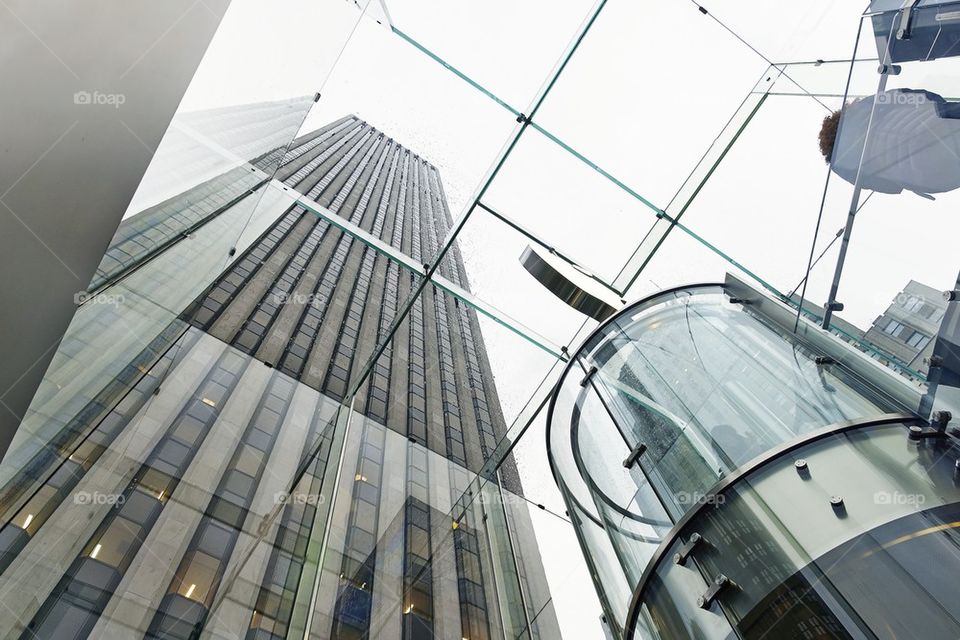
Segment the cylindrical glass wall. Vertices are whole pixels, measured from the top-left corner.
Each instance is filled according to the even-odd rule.
[[[742,477],[711,497],[715,504],[692,513],[674,533],[669,554],[660,555],[636,593],[627,627],[637,624],[631,637],[780,638],[956,638],[960,632],[960,607],[951,596],[950,580],[960,566],[956,551],[960,536],[960,491],[956,469],[960,448],[952,437],[909,440],[905,422],[879,422],[840,432],[799,448]],[[720,575],[727,580],[704,609],[699,601]],[[674,555],[695,537],[700,537],[683,564],[677,563]]]
[[[846,482],[893,494],[923,495],[926,507],[954,502],[952,483],[935,490],[935,479],[918,488],[919,448],[909,445],[907,425],[914,424],[912,413],[889,392],[902,381],[853,348],[823,331],[813,346],[806,325],[794,333],[773,310],[779,303],[759,295],[746,299],[725,285],[702,285],[664,292],[628,308],[600,327],[573,358],[551,404],[549,445],[555,478],[564,496],[612,628],[631,637],[634,623],[639,637],[726,637],[758,604],[769,609],[773,587],[818,558],[869,530],[921,508],[917,501],[898,511],[880,503],[855,519],[848,499],[846,515],[829,501],[844,488],[812,481],[799,487],[780,486],[772,503],[766,495],[747,501],[748,511],[734,512],[738,498],[773,461],[797,475],[791,450],[815,442],[828,453],[833,474],[858,473]],[[831,433],[858,425],[891,425],[884,427],[886,452],[854,450],[837,453],[850,439],[820,440]],[[706,518],[707,514],[726,517],[727,530],[720,527],[691,544],[688,521]],[[718,597],[697,605],[718,573],[724,573],[738,586],[718,585]],[[784,571],[762,568],[776,559],[758,551],[772,545],[785,555]],[[794,529],[805,525],[821,533],[817,544],[801,543]],[[819,522],[825,517],[843,525],[833,530]],[[699,558],[707,548],[714,552],[713,560]],[[723,600],[737,593],[736,603]],[[932,439],[943,445],[948,436]],[[801,495],[801,488],[817,490]]]

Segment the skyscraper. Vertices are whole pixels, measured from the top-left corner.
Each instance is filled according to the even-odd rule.
[[[419,262],[433,259],[452,224],[437,169],[356,116],[347,116],[283,146],[252,154],[251,166],[230,169],[123,222],[90,290],[95,299],[72,340],[65,341],[72,354],[60,361],[64,371],[86,361],[92,371],[116,371],[110,385],[92,373],[72,399],[53,382],[46,393],[77,418],[52,425],[36,417],[43,446],[4,488],[0,598],[19,614],[3,623],[3,633],[31,637],[172,637],[323,638],[559,638],[521,489],[509,461],[489,484],[474,481],[506,429],[476,312],[455,297],[429,283],[404,316],[400,312],[422,278],[290,198],[299,194]],[[469,285],[463,263],[454,247],[439,269],[462,289]],[[140,340],[136,351],[110,345],[131,321]],[[340,402],[362,378],[344,432]],[[270,109],[248,109],[228,122],[253,125]],[[284,155],[273,183],[268,166]]]

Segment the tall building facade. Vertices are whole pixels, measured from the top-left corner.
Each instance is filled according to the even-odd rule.
[[[940,291],[918,282],[911,280],[895,298],[890,305],[872,324],[864,336],[866,340],[891,354],[918,372],[926,374],[930,368],[928,360],[933,351],[934,343],[947,307],[947,302]]]
[[[41,392],[29,434],[43,446],[21,448],[0,494],[5,523],[0,533],[0,601],[17,613],[0,623],[4,636],[29,638],[132,637],[171,638],[560,638],[530,520],[512,461],[476,480],[506,429],[477,316],[466,304],[428,283],[406,314],[400,314],[422,278],[290,198],[295,192],[421,262],[432,260],[452,224],[439,174],[429,163],[359,118],[348,116],[253,158],[123,222]],[[468,289],[464,264],[454,247],[440,267],[443,276]],[[263,108],[219,116],[234,126],[262,127]],[[359,381],[347,419],[341,404]]]
[[[897,294],[883,313],[876,318],[866,330],[851,323],[838,316],[834,316],[831,322],[831,332],[868,354],[873,358],[909,378],[925,382],[929,369],[929,361],[948,304],[942,292],[912,279]],[[822,317],[823,308],[805,301],[803,306],[817,316]],[[794,295],[794,302],[799,304],[799,298]]]

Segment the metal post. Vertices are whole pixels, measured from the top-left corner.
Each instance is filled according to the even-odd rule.
[[[876,97],[885,91],[889,74],[893,70],[889,62],[892,43],[892,38],[888,38],[884,62],[880,66],[880,78],[868,122],[866,135],[857,172],[850,206],[828,299],[824,307],[824,315],[821,327],[829,331],[834,309],[842,310],[842,306],[837,301],[837,295],[842,272],[862,189],[860,182],[863,164],[870,141],[873,121],[876,108]],[[841,131],[837,132],[837,141],[839,141]]]

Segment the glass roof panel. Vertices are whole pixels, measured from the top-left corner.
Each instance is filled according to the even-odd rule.
[[[594,0],[579,0],[561,3],[539,0],[520,3],[502,0],[480,3],[453,3],[440,0],[386,0],[395,36],[413,48],[419,48],[424,56],[434,56],[450,67],[448,73],[459,74],[504,103],[503,107],[522,112],[526,109],[569,41],[595,4]]]
[[[705,21],[694,5],[683,2],[642,3],[613,1],[607,4],[550,95],[534,122],[658,207],[663,208],[768,63],[710,21]],[[677,46],[682,41],[692,46]]]

